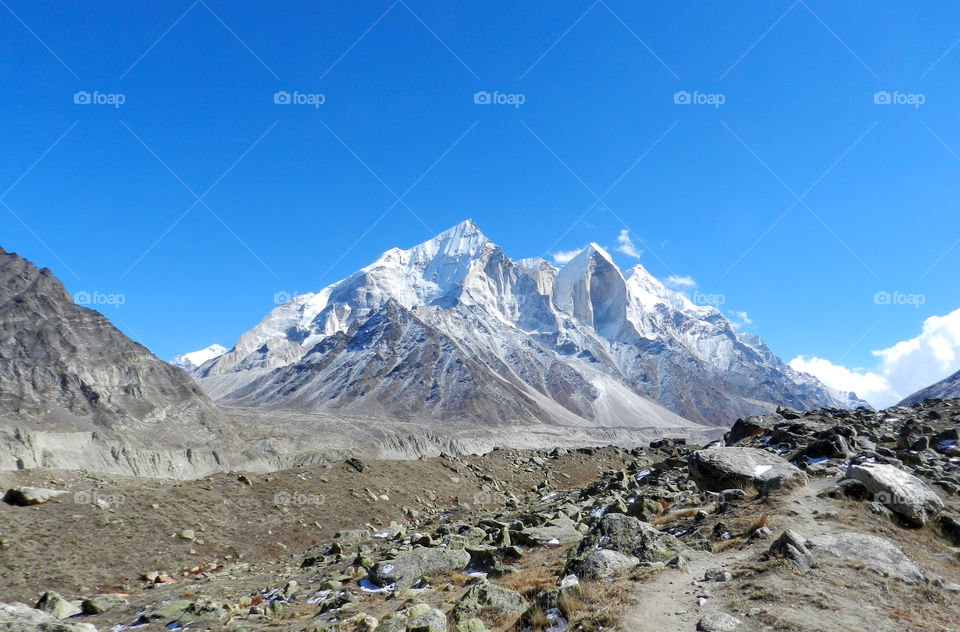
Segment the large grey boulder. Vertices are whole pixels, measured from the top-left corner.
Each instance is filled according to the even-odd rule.
[[[483,611],[488,610],[495,613],[499,616],[518,616],[527,610],[529,604],[518,592],[484,581],[473,586],[465,593],[451,611],[451,617],[454,623],[459,623],[475,617]]]
[[[97,632],[96,627],[88,623],[77,623],[61,621],[45,612],[21,603],[0,603],[0,631],[5,632]]]
[[[565,573],[580,574],[584,562],[591,554],[600,549],[613,551],[636,558],[639,563],[664,561],[681,553],[687,558],[693,557],[694,553],[672,535],[661,532],[652,526],[633,517],[622,514],[612,513],[601,518],[581,541],[577,548],[569,556]]]
[[[761,449],[741,447],[716,447],[694,452],[688,456],[688,463],[691,476],[702,489],[719,492],[730,488],[753,489],[760,491],[769,491],[781,488],[791,480],[806,484],[807,477],[804,472],[781,457]]]
[[[470,553],[463,549],[433,548],[422,547],[400,553],[395,559],[380,561],[371,568],[369,575],[370,580],[378,586],[383,587],[394,585],[396,589],[402,589],[409,588],[416,584],[423,576],[463,569],[468,565],[471,559]]]
[[[815,551],[828,553],[839,558],[864,564],[867,568],[882,575],[900,579],[910,584],[921,583],[924,578],[922,571],[904,552],[891,541],[882,537],[850,532],[813,537],[809,542]]]
[[[574,521],[566,519],[555,519],[542,526],[526,528],[512,534],[512,538],[517,544],[530,546],[561,545],[579,541],[584,536],[576,529]]]
[[[847,471],[847,477],[862,482],[876,502],[880,502],[912,524],[922,526],[929,520],[940,514],[944,506],[942,501],[937,494],[924,484],[922,480],[892,465],[863,463],[850,465]]]
[[[579,576],[588,579],[602,579],[616,574],[627,569],[632,568],[639,564],[639,559],[631,555],[627,555],[618,551],[603,549],[592,551],[578,566],[576,571]]]

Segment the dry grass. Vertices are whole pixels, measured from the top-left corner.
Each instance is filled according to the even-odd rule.
[[[713,546],[713,552],[718,553],[737,546],[741,545],[745,541],[744,538],[736,537],[721,541],[714,545]]]
[[[769,518],[767,514],[763,514],[749,524],[748,534],[752,534],[760,528],[768,526],[769,522]]]
[[[696,508],[689,508],[676,511],[669,514],[657,516],[649,523],[652,525],[658,527],[669,524],[679,519],[690,518],[694,517],[700,510]]]

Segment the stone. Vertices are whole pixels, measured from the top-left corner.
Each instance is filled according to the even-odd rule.
[[[58,619],[65,619],[83,613],[79,603],[72,602],[65,599],[57,593],[52,591],[47,591],[41,597],[37,603],[36,608]]]
[[[33,608],[25,604],[19,603],[8,604],[0,602],[0,630],[7,632],[97,632],[96,627],[88,623],[77,623],[60,621],[44,611]]]
[[[574,569],[578,576],[587,579],[601,579],[614,575],[639,564],[639,559],[631,555],[627,555],[613,550],[601,549],[592,552]]]
[[[81,606],[83,614],[90,615],[100,614],[121,606],[129,604],[127,600],[119,595],[111,594],[102,594],[90,597],[82,601]]]
[[[697,630],[704,632],[734,632],[741,621],[734,617],[725,613],[716,611],[704,614],[697,625]]]
[[[794,481],[806,484],[807,476],[801,470],[781,457],[761,449],[741,447],[715,447],[691,453],[687,459],[691,478],[704,490],[719,492],[730,488],[753,489],[763,492],[779,489],[789,482]]]
[[[940,520],[940,526],[944,535],[956,545],[960,546],[960,521],[950,516],[942,516]]]
[[[874,501],[882,503],[909,523],[922,527],[929,520],[940,514],[944,506],[942,500],[918,478],[892,465],[863,463],[850,465],[847,471],[847,477],[862,482],[872,496]]]
[[[463,570],[470,562],[471,556],[465,549],[451,550],[444,548],[427,548],[421,547],[408,551],[402,552],[394,559],[377,562],[370,570],[369,578],[376,585],[382,587],[394,585],[396,589],[400,590],[412,587],[425,575],[431,575],[456,570]]]
[[[460,622],[476,617],[482,612],[490,611],[500,616],[518,616],[527,610],[529,604],[518,592],[484,581],[470,587],[454,607],[451,612],[451,617],[454,622]]]
[[[367,468],[366,464],[358,458],[352,457],[345,460],[346,464],[350,466],[360,473],[363,473]]]
[[[447,619],[443,612],[437,609],[428,609],[425,613],[417,615],[409,619],[407,623],[407,632],[447,632]]]
[[[869,569],[881,575],[900,579],[910,584],[922,583],[924,576],[919,567],[898,547],[890,540],[877,536],[852,532],[816,536],[809,541],[814,550],[825,552],[845,560],[863,564]]]
[[[68,491],[26,486],[15,487],[8,489],[4,495],[3,501],[10,505],[19,506],[25,506],[38,505],[57,497],[71,493]]]
[[[778,557],[785,557],[790,560],[803,572],[809,571],[815,562],[814,557],[807,547],[804,538],[792,530],[787,530],[769,547],[768,554]]]
[[[722,569],[708,569],[704,574],[704,581],[726,582],[732,580],[733,577],[731,573]]]
[[[457,624],[455,630],[457,632],[488,632],[482,620],[476,618],[472,618]]]
[[[530,546],[561,545],[579,541],[583,536],[576,528],[572,521],[561,521],[557,520],[540,527],[529,527],[513,534],[511,540],[518,544]]]
[[[190,529],[183,529],[177,534],[180,539],[187,540],[195,540],[196,536],[194,530]]]

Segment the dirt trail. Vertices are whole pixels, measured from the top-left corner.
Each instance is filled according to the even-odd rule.
[[[702,616],[713,611],[724,612],[741,620],[736,632],[769,629],[770,615],[779,618],[790,603],[778,604],[765,601],[745,601],[738,592],[739,580],[723,583],[703,582],[704,574],[709,569],[725,570],[735,574],[738,567],[755,561],[784,530],[791,529],[808,539],[828,534],[856,532],[867,534],[882,534],[895,540],[917,562],[931,562],[918,550],[905,546],[917,534],[870,517],[856,521],[857,514],[864,515],[862,508],[852,511],[841,502],[817,497],[818,492],[834,484],[835,479],[812,480],[807,486],[786,492],[776,500],[778,509],[770,514],[771,537],[743,549],[732,548],[690,561],[685,570],[669,570],[653,574],[638,586],[635,605],[625,614],[619,629],[631,632],[689,632],[695,630]],[[884,596],[876,603],[869,603],[869,592],[878,588],[889,595],[891,584],[894,592],[905,589],[906,585],[860,570],[845,569],[855,574],[852,580],[830,583],[817,576],[801,576],[791,568],[781,575],[769,573],[756,583],[785,600],[792,596],[798,601],[820,596],[831,603],[833,612],[826,612],[805,624],[794,624],[784,629],[799,630],[862,630],[864,611],[893,607]],[[754,606],[764,606],[766,619],[744,616]],[[890,630],[927,629],[910,627],[890,620]]]

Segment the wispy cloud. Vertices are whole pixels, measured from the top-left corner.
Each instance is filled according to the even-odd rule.
[[[729,314],[731,317],[730,322],[733,327],[738,330],[750,325],[754,322],[749,316],[746,311],[730,311]]]
[[[691,289],[696,287],[696,282],[691,276],[682,276],[673,274],[669,276],[662,282],[669,287],[677,289]]]
[[[563,265],[567,263],[577,256],[581,251],[583,249],[574,249],[576,250],[564,251],[559,251],[552,254],[552,257],[555,263],[559,265]]]
[[[618,245],[616,248],[617,251],[632,258],[641,258],[643,251],[636,248],[629,235],[629,230],[623,228],[620,232],[617,238]]]

